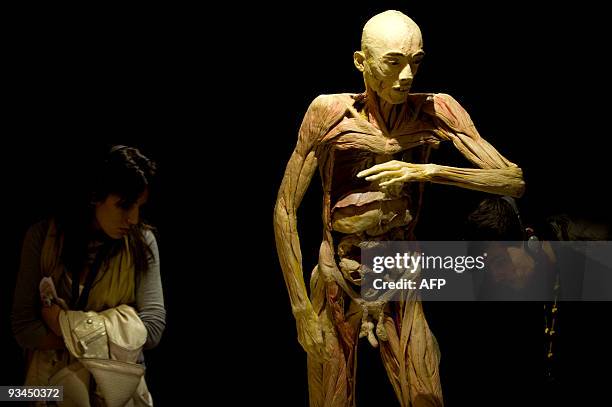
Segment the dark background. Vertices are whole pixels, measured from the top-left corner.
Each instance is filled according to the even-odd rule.
[[[467,109],[483,137],[523,169],[528,189],[520,204],[526,219],[535,222],[549,214],[568,212],[609,222],[607,127],[605,13],[586,2],[578,8],[557,5],[535,9],[532,2],[518,1],[490,5],[399,2],[379,2],[375,5],[307,3],[270,7],[258,4],[227,10],[140,9],[136,10],[23,10],[13,13],[5,54],[7,95],[0,167],[4,190],[4,259],[1,336],[5,344],[0,384],[19,384],[23,373],[19,349],[12,339],[8,318],[22,238],[28,225],[41,218],[77,183],[87,182],[81,170],[93,152],[110,143],[134,144],[160,163],[160,178],[148,209],[148,218],[158,227],[164,289],[169,316],[161,346],[148,353],[148,383],[158,405],[190,405],[196,400],[222,399],[229,406],[241,400],[292,406],[305,405],[307,396],[305,358],[296,340],[295,328],[273,241],[272,210],[284,169],[297,139],[297,130],[308,105],[317,94],[362,91],[364,82],[352,64],[352,53],[358,49],[362,25],[376,13],[395,7],[412,17],[423,30],[426,57],[414,82],[413,91],[450,93]],[[442,349],[442,382],[447,406],[486,403],[499,405],[514,398],[529,405],[534,391],[548,391],[541,383],[541,304],[469,304],[439,303],[424,305],[429,323]],[[603,397],[607,390],[594,368],[610,368],[609,334],[604,330],[609,304],[567,304],[563,380],[556,393],[583,399]],[[459,239],[461,223],[483,194],[432,185],[427,187],[419,239]],[[361,341],[358,375],[358,401],[361,406],[396,405],[377,354]],[[313,269],[321,236],[320,178],[315,177],[298,214],[305,270]],[[433,162],[467,165],[452,149],[444,145],[432,157]]]

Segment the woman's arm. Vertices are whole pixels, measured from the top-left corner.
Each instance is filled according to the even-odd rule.
[[[48,329],[41,318],[41,305],[39,293],[39,285],[42,275],[40,267],[41,251],[47,228],[47,222],[41,222],[30,227],[25,236],[22,248],[20,265],[15,288],[11,318],[11,322],[13,333],[17,342],[21,347],[30,349],[59,348],[63,347],[63,342]]]
[[[147,338],[144,348],[149,349],[158,345],[165,327],[165,319],[166,313],[164,305],[163,293],[160,274],[159,252],[156,240],[153,233],[148,230],[144,234],[146,244],[150,247],[151,251],[148,261],[148,269],[142,274],[138,280],[136,290],[136,308],[139,316],[147,330]]]

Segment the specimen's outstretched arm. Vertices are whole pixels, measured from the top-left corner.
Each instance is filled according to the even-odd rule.
[[[392,161],[374,166],[359,173],[358,177],[365,177],[369,181],[383,180],[381,186],[387,186],[396,182],[427,181],[435,183],[453,185],[469,189],[496,194],[517,197],[522,196],[525,186],[522,176],[522,171],[519,167],[502,156],[498,151],[479,135],[467,112],[449,95],[439,94],[434,96],[434,104],[427,109],[443,129],[437,133],[442,139],[452,141],[456,148],[471,162],[479,168],[461,168],[432,164],[416,164],[397,161]]]
[[[303,275],[302,260],[297,224],[296,213],[307,188],[317,167],[317,159],[315,153],[315,149],[319,140],[341,119],[346,109],[342,104],[338,104],[332,96],[319,96],[311,104],[303,120],[300,130],[296,147],[287,165],[278,194],[274,212],[274,227],[277,250],[286,285],[288,290],[293,313],[296,319],[299,342],[310,355],[320,358],[325,358],[322,335],[317,316],[308,297]]]

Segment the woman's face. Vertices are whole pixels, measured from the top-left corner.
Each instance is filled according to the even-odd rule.
[[[135,203],[126,207],[120,196],[115,194],[108,195],[106,199],[95,204],[95,215],[96,227],[100,229],[107,235],[113,239],[121,239],[128,233],[130,228],[138,223],[139,219],[140,208],[146,201],[148,197],[148,191],[146,190],[139,197]]]

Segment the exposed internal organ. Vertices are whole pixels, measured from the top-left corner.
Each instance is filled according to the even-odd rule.
[[[349,195],[337,202],[332,209],[332,228],[334,231],[346,234],[355,234],[364,233],[369,236],[379,236],[395,228],[407,225],[412,221],[412,217],[408,208],[408,200],[404,197],[389,197],[384,192],[376,191],[368,191],[370,192],[354,193]]]
[[[332,209],[332,227],[334,231],[345,234],[340,240],[337,249],[339,259],[338,266],[345,279],[359,286],[366,271],[361,263],[361,250],[365,241],[389,240],[403,240],[403,227],[409,224],[413,218],[408,209],[409,201],[405,196],[391,195],[387,192],[377,191],[365,191],[352,193],[338,201]]]

